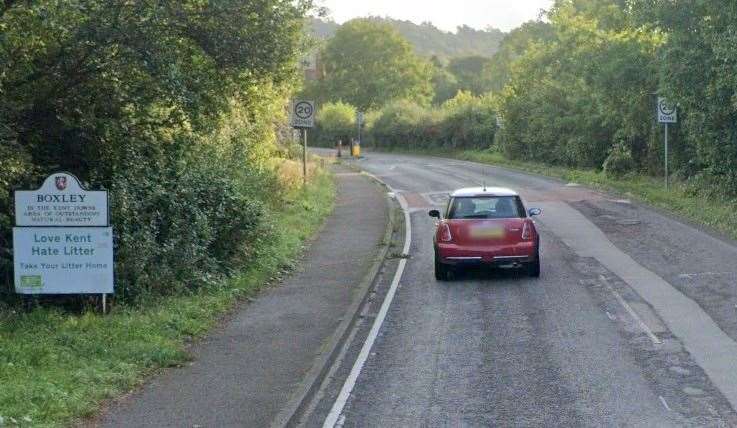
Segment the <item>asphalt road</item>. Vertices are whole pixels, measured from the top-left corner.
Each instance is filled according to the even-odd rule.
[[[737,426],[734,407],[737,402],[737,292],[735,288],[737,249],[733,243],[631,202],[566,183],[504,169],[438,158],[370,153],[355,164],[383,180],[406,200],[411,216],[412,242],[408,262],[386,317],[344,407],[334,405],[372,324],[365,322],[330,380],[324,384],[320,402],[303,425],[320,426],[331,411],[336,412],[339,426]],[[537,220],[542,237],[542,277],[536,280],[514,272],[468,272],[449,282],[437,282],[433,276],[432,236],[434,224],[426,210],[443,205],[450,190],[483,184],[517,189],[530,207],[542,207],[545,213]],[[373,308],[367,309],[367,320],[372,320],[383,297],[378,295]]]

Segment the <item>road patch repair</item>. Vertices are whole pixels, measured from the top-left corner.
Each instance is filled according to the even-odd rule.
[[[737,407],[737,343],[728,336],[698,304],[660,277],[643,266],[613,245],[605,234],[578,211],[564,202],[546,202],[540,204],[547,214],[541,221],[558,235],[562,241],[580,256],[594,258],[624,281],[642,297],[657,313],[673,334],[678,337],[691,355],[733,407]],[[595,248],[587,244],[591,242],[598,242]]]
[[[392,232],[387,191],[367,176],[355,175],[338,164],[335,171],[338,191],[335,210],[305,254],[302,268],[276,287],[266,291],[253,302],[237,310],[223,326],[191,349],[194,362],[182,368],[166,370],[130,396],[113,403],[99,421],[99,425],[115,427],[208,426],[263,426],[287,424],[325,373],[350,328],[351,322],[357,316],[388,249],[386,236]]]

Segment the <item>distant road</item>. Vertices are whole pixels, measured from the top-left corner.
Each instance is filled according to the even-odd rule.
[[[430,157],[369,153],[354,164],[384,180],[408,202],[412,226],[411,255],[394,299],[376,341],[337,422],[344,426],[736,426],[737,420],[733,407],[737,401],[737,323],[735,319],[737,246],[639,205],[567,183],[480,164]],[[545,210],[538,221],[542,236],[542,278],[534,279],[508,272],[495,273],[473,272],[449,282],[437,282],[433,275],[432,220],[426,211],[444,205],[451,189],[485,184],[518,189],[528,206]],[[320,426],[333,405],[366,334],[357,333],[358,342],[347,355],[306,426]]]

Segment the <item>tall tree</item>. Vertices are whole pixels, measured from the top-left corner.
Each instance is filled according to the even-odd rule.
[[[660,51],[660,93],[680,104],[678,129],[689,151],[682,161],[688,175],[697,175],[717,184],[706,188],[737,194],[737,73],[737,4],[733,1],[707,0],[697,2],[654,0],[636,0],[633,7],[640,13],[641,23],[653,27],[667,35],[665,44]]]
[[[344,24],[326,44],[322,58],[325,70],[325,76],[310,89],[324,101],[342,101],[347,102],[363,110],[378,108],[395,99],[411,99],[425,104],[432,99],[433,91],[431,84],[432,72],[431,65],[414,54],[411,45],[404,39],[391,26],[368,19],[357,19]]]

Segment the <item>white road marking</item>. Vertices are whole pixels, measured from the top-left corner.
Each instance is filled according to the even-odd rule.
[[[653,344],[658,345],[662,344],[662,342],[651,330],[634,310],[622,297],[609,283],[608,279],[603,275],[598,276],[605,285],[609,291],[613,294],[616,299],[624,308],[630,315],[635,321],[645,334],[646,334]]]
[[[389,289],[378,314],[375,319],[371,329],[353,366],[349,375],[346,380],[323,425],[323,428],[334,428],[338,424],[342,425],[345,419],[342,413],[355,385],[364,365],[371,353],[371,350],[382,326],[397,290],[407,262],[407,258],[403,258],[399,262],[398,266]],[[407,203],[403,196],[387,185],[390,190],[395,193],[404,213],[405,223],[405,240],[403,250],[403,254],[409,254],[411,243],[411,221]]]
[[[699,273],[690,273],[678,274],[679,278],[686,279],[691,279],[696,278],[702,276],[734,276],[736,272],[703,272]]]
[[[449,190],[445,191],[429,192],[419,194],[431,205],[442,205],[446,204],[449,197],[453,190]],[[436,196],[440,196],[439,200],[434,200],[433,197]]]
[[[659,398],[662,404],[665,408],[666,410],[670,412],[671,410],[671,409],[663,396],[659,396]]]

